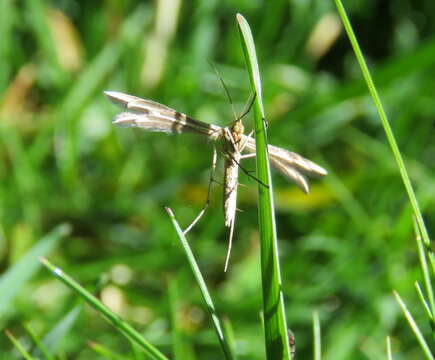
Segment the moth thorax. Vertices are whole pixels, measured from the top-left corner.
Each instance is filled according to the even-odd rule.
[[[240,141],[241,137],[241,136],[244,132],[244,126],[240,120],[239,120],[235,122],[231,129],[233,136],[237,142]]]

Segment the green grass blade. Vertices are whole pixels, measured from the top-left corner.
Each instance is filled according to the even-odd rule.
[[[434,356],[432,355],[431,351],[422,334],[406,305],[401,298],[399,294],[395,291],[393,291],[394,295],[402,310],[420,345],[427,359],[434,360]]]
[[[432,286],[426,256],[424,244],[422,240],[421,231],[414,216],[413,221],[415,236],[420,262],[423,273],[424,282],[429,295],[429,302],[431,298],[430,295],[431,294]],[[432,329],[435,329],[434,315],[433,308],[429,309],[430,316],[427,316],[431,322]],[[420,288],[418,286],[417,290],[420,296],[421,293],[420,298],[426,306],[424,307],[427,311],[427,302]],[[431,254],[428,255],[431,256]]]
[[[150,19],[148,16],[144,6],[139,6],[124,22],[120,30],[120,35],[118,39],[107,44],[87,67],[81,71],[80,75],[66,95],[58,109],[58,117],[64,120],[55,124],[66,139],[64,151],[58,153],[59,158],[58,162],[64,178],[66,182],[76,185],[80,183],[80,177],[77,164],[78,156],[76,149],[79,133],[76,127],[78,118],[86,103],[91,101],[95,93],[107,77],[108,74],[114,70],[123,53],[128,50],[127,44],[135,43],[139,42],[145,28],[148,24]]]
[[[75,323],[82,308],[82,306],[78,305],[71,310],[63,316],[47,334],[43,337],[42,342],[53,355],[60,346],[63,340],[68,334]]]
[[[252,89],[256,95],[254,105],[254,122],[256,146],[256,156],[257,176],[260,182],[267,185],[258,184],[259,210],[259,224],[261,248],[261,260],[264,320],[267,359],[290,359],[290,353],[288,341],[286,320],[279,263],[278,249],[271,177],[267,151],[267,135],[265,125],[265,118],[262,97],[261,81],[254,43],[250,28],[246,20],[238,13],[237,18],[244,52]]]
[[[313,327],[314,347],[314,360],[321,360],[321,331],[319,315],[317,311],[316,310],[313,314]]]
[[[415,282],[415,286],[417,291],[418,296],[428,318],[433,322],[433,320],[431,312],[424,295],[422,290],[418,282]]]
[[[38,358],[42,357],[40,356],[42,355],[45,360],[55,360],[53,359],[55,358],[50,355],[49,351],[41,339],[36,335],[34,331],[29,325],[25,325],[25,328],[27,332],[31,338],[36,347],[37,348],[33,351],[33,355]]]
[[[27,351],[25,348],[14,335],[10,332],[6,330],[5,333],[6,335],[13,344],[18,351],[23,357],[24,359],[29,360],[35,360]]]
[[[89,342],[88,345],[90,348],[105,359],[118,360],[125,360],[130,359],[130,357],[126,357],[116,353],[112,350],[108,348],[107,347],[95,342]]]
[[[235,353],[236,343],[236,339],[233,327],[231,322],[229,318],[227,317],[222,318],[224,334],[226,338],[232,353],[234,354]]]
[[[336,6],[343,23],[356,56],[358,62],[370,93],[373,99],[391,149],[397,164],[410,202],[422,237],[427,249],[430,248],[430,240],[412,185],[401,154],[385,111],[367,65],[356,37],[341,1],[342,0],[335,0]],[[428,274],[428,270],[423,263],[421,263],[422,269],[425,276],[425,285],[433,318],[435,314],[435,300],[431,283]],[[432,252],[428,251],[433,270],[435,266],[435,260]]]
[[[48,22],[48,6],[45,1],[37,0],[27,0],[25,3],[25,7],[24,11],[28,14],[33,33],[38,42],[39,48],[45,59],[48,62],[50,69],[55,81],[62,80],[64,77],[64,72],[60,65],[55,43],[51,29]]]
[[[224,352],[226,359],[235,359],[227,340],[224,334],[222,325],[217,313],[211,297],[199,268],[192,251],[183,232],[175,218],[174,214],[170,208],[166,208],[180,241],[182,245],[195,278],[199,286],[202,295],[205,302],[215,330],[222,348]]]
[[[34,167],[30,158],[30,153],[26,148],[24,142],[23,137],[15,127],[3,125],[0,132],[0,138],[3,142],[11,159],[12,169],[11,175],[15,177],[18,190],[22,200],[20,205],[23,210],[24,220],[37,230],[42,222],[41,217],[41,202],[38,200],[37,195],[41,187],[42,182],[39,173],[38,169]]]
[[[95,297],[74,280],[66,274],[59,268],[51,264],[47,259],[41,258],[40,260],[44,266],[63,282],[67,286],[81,297],[116,328],[128,338],[138,344],[147,354],[151,359],[162,360],[167,360],[166,356],[162,354],[159,350],[145,340],[142,335],[117,315],[105,306]]]
[[[387,336],[386,342],[387,350],[387,360],[391,360],[393,359],[392,355],[391,342],[390,336]]]
[[[60,241],[63,238],[69,234],[71,228],[67,225],[60,225],[40,240],[16,263],[3,274],[0,279],[0,319],[11,307],[12,301],[24,283],[30,279],[34,273],[38,270],[40,266],[38,258],[42,256],[46,256]]]
[[[15,17],[14,19],[15,7],[18,5],[12,1],[0,1],[0,34],[2,34],[2,40],[0,43],[0,57],[2,60],[2,65],[0,68],[0,93],[4,94],[3,93],[8,84],[10,77],[12,69],[12,59],[11,61],[12,54],[12,50],[14,45],[12,40],[12,36]]]

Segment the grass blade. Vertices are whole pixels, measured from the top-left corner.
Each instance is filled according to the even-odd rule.
[[[25,348],[14,335],[10,332],[6,330],[5,333],[6,335],[13,344],[18,351],[23,357],[24,359],[28,360],[32,360],[36,359],[34,358],[29,354]]]
[[[417,291],[418,296],[428,318],[433,322],[433,320],[431,312],[424,295],[422,290],[418,282],[415,282],[415,286]]]
[[[408,322],[414,333],[427,359],[434,360],[434,358],[429,347],[424,338],[422,334],[411,314],[407,308],[406,304],[404,303],[399,294],[395,291],[393,291],[393,293],[403,312],[408,321]]]
[[[107,347],[95,342],[89,342],[88,345],[89,347],[103,358],[105,359],[118,360],[125,360],[129,359],[129,357],[121,356],[122,355],[116,353]]]
[[[319,315],[317,311],[316,310],[313,314],[313,326],[314,346],[314,360],[321,360],[321,332]]]
[[[149,21],[143,6],[138,6],[131,16],[126,19],[122,25],[119,39],[112,41],[106,45],[89,65],[81,71],[80,75],[69,90],[58,108],[58,117],[64,121],[52,124],[56,127],[59,134],[65,137],[65,146],[56,153],[58,165],[66,182],[77,185],[81,183],[77,162],[79,157],[76,150],[79,134],[77,127],[78,123],[79,115],[86,103],[91,101],[93,95],[101,85],[107,76],[116,66],[120,58],[127,48],[126,44],[138,42],[143,33],[143,31]]]
[[[378,93],[353,30],[341,0],[335,0],[336,6],[355,53],[358,62],[370,93],[373,99],[388,141],[399,169],[402,179],[418,225],[419,230],[427,249],[430,247],[430,240],[412,185],[401,154]],[[433,319],[435,312],[435,301],[432,287],[427,269],[423,263],[421,263],[422,268],[425,279],[426,292],[428,297]],[[435,261],[433,253],[429,250],[429,257],[433,271],[435,267]]]
[[[431,299],[432,284],[431,282],[429,270],[427,262],[425,248],[424,244],[422,240],[421,232],[415,217],[413,219],[414,230],[418,253],[423,274],[423,277],[426,289],[429,295],[429,301],[431,306],[429,309],[429,314],[428,318],[431,323],[432,329],[435,329],[434,314],[435,316],[433,305],[430,301]],[[422,301],[426,305],[424,309],[428,310],[427,306],[427,302],[424,297],[423,293],[419,287],[417,287],[418,292]],[[429,257],[433,254],[429,253]]]
[[[195,278],[200,288],[203,297],[205,302],[213,324],[215,330],[222,348],[227,359],[234,359],[230,346],[224,335],[223,328],[221,324],[220,320],[217,315],[212,299],[209,293],[203,277],[185,236],[183,232],[175,218],[174,214],[170,208],[166,208],[177,234],[180,241],[186,254],[190,266],[193,272]]]
[[[49,351],[43,342],[35,333],[28,323],[26,326],[25,324],[25,328],[27,332],[31,338],[36,347],[34,351],[33,350],[33,355],[38,358],[42,357],[46,360],[54,360],[54,357],[51,356]]]
[[[43,337],[42,342],[48,349],[52,354],[55,353],[60,346],[62,341],[68,334],[75,323],[82,308],[82,305],[77,305],[65,315],[61,318],[49,332]]]
[[[391,342],[390,336],[387,336],[386,342],[387,348],[387,360],[391,360],[393,359],[392,355]]]
[[[2,40],[0,43],[0,58],[3,59],[2,65],[0,68],[0,91],[3,95],[4,91],[7,86],[9,81],[12,68],[11,65],[11,60],[12,50],[14,45],[12,39],[12,34],[14,26],[14,22],[15,8],[17,6],[14,2],[10,1],[2,1],[0,4],[0,32],[2,35]]]
[[[142,335],[117,315],[105,306],[94,296],[85,289],[74,280],[66,274],[59,268],[51,264],[47,259],[41,258],[40,260],[42,264],[72,290],[80,296],[91,306],[97,311],[103,315],[106,320],[107,320],[119,330],[128,338],[138,344],[147,354],[151,359],[162,360],[167,360],[166,356],[162,354],[159,350],[145,340]]]
[[[265,186],[259,183],[258,187],[259,205],[259,224],[261,248],[261,263],[262,277],[264,321],[266,345],[266,354],[268,359],[290,359],[290,351],[288,342],[287,327],[285,316],[285,311],[279,263],[278,249],[270,168],[267,152],[267,135],[265,125],[265,118],[262,97],[262,90],[259,70],[253,38],[249,25],[242,15],[238,14],[237,19],[252,89],[256,95],[254,103],[254,122],[256,146],[256,155],[257,177]]]
[[[25,282],[29,280],[34,273],[39,269],[40,265],[38,261],[38,257],[45,256],[58,244],[61,239],[69,234],[71,228],[67,225],[61,225],[45,236],[37,243],[16,263],[4,273],[0,279],[0,317],[10,309],[12,301]]]

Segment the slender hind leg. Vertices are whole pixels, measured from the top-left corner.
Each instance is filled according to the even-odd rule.
[[[232,248],[232,243],[234,231],[235,219],[235,215],[230,226],[230,232],[229,236],[227,253],[225,262],[224,271],[225,272],[226,272],[229,264],[230,256]]]
[[[214,174],[217,162],[217,152],[215,147],[213,147],[212,168],[211,167],[210,178],[208,188],[207,198],[205,203],[203,207],[197,216],[193,221],[183,232],[184,235],[188,233],[196,224],[201,218],[204,214],[210,203],[212,184],[215,180],[214,179]]]

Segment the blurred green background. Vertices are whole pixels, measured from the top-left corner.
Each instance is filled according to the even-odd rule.
[[[397,359],[421,359],[421,352],[390,291],[399,290],[428,336],[430,332],[414,290],[414,281],[421,280],[409,203],[380,123],[332,0],[210,1],[83,1],[1,0],[0,5],[0,267],[5,272],[45,235],[61,223],[70,223],[73,231],[56,245],[48,257],[92,291],[100,283],[98,293],[103,301],[142,332],[148,340],[172,357],[175,332],[182,337],[184,359],[219,359],[223,357],[200,295],[164,207],[170,206],[184,227],[198,212],[206,198],[212,148],[205,140],[193,135],[173,136],[112,127],[111,119],[118,110],[102,95],[103,90],[121,91],[161,102],[201,120],[225,126],[233,119],[230,104],[208,60],[215,62],[232,95],[238,112],[251,94],[234,14],[241,12],[252,28],[260,63],[270,142],[297,152],[323,165],[330,173],[325,179],[313,181],[309,197],[275,173],[274,182],[277,221],[288,325],[296,335],[297,359],[312,358],[312,311],[320,311],[324,359],[385,359],[385,337],[391,335]],[[434,228],[435,170],[434,120],[435,116],[435,3],[431,0],[352,0],[344,3],[374,75],[412,179],[429,231]],[[222,272],[228,239],[223,223],[221,186],[214,184],[211,208],[188,237],[220,313],[232,323],[239,359],[263,359],[263,337],[260,318],[261,294],[255,182],[242,175],[239,193],[235,239],[229,273]],[[0,326],[26,341],[25,323],[42,338],[80,301],[46,270],[38,270],[0,309]],[[127,356],[132,350],[124,337],[84,305],[58,348],[67,359],[90,359],[98,357],[86,344],[93,340]],[[5,336],[0,336],[0,348],[7,358],[14,358],[12,346]],[[249,159],[244,166],[254,170],[255,164]]]

